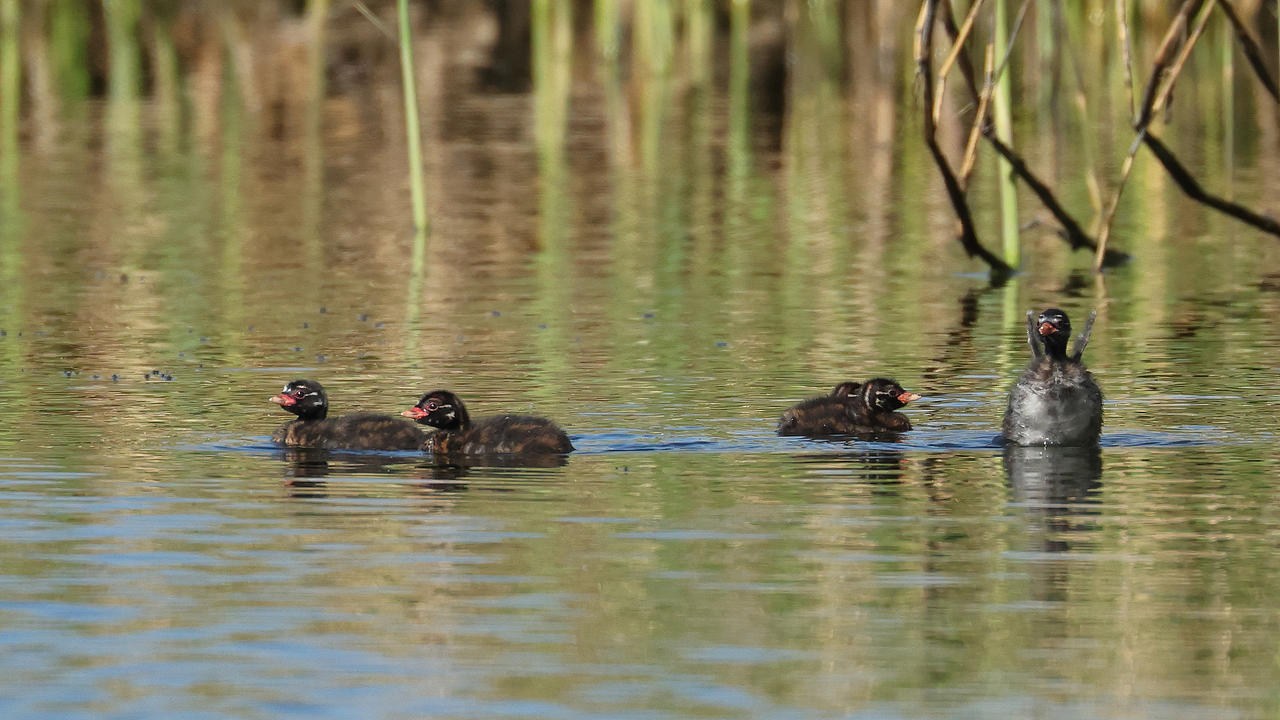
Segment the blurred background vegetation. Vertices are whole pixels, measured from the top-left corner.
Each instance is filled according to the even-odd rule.
[[[721,145],[729,177],[742,177],[744,154],[755,141],[769,148],[802,148],[828,133],[851,134],[853,144],[885,144],[911,116],[919,89],[912,57],[913,24],[921,4],[896,0],[435,0],[408,4],[427,139],[445,132],[441,109],[471,91],[533,95],[532,111],[543,172],[564,147],[578,106],[603,102],[610,121],[610,161],[653,168],[664,146],[665,108],[687,101],[725,121],[702,139]],[[116,145],[140,142],[169,153],[206,147],[229,129],[276,140],[300,139],[315,149],[325,135],[364,131],[337,109],[358,112],[350,100],[399,83],[395,1],[328,0],[185,2],[181,0],[0,0],[0,147],[12,186],[19,141],[39,150],[64,141],[67,125],[98,114]],[[1095,219],[1108,183],[1115,184],[1116,142],[1125,143],[1131,110],[1117,17],[1122,9],[1129,19],[1139,84],[1181,3],[1126,0],[993,0],[980,14],[968,56],[979,69],[985,41],[1012,42],[1006,74],[1013,84],[1011,102],[996,102],[997,119],[1012,110],[1021,126],[1033,129],[1021,144],[1052,180],[1061,160],[1049,141],[1077,149]],[[1195,164],[1231,172],[1235,152],[1252,153],[1276,143],[1275,107],[1252,78],[1235,70],[1239,51],[1224,20],[1199,47],[1187,72],[1192,89],[1175,111],[1193,137],[1206,130],[1220,140],[1223,156]],[[1237,0],[1232,6],[1275,63],[1277,18],[1273,1]],[[941,131],[958,155],[973,107],[955,80]],[[823,116],[810,137],[796,136],[796,127]],[[947,12],[961,19],[971,3],[960,2]],[[773,137],[747,136],[764,126]]]
[[[475,330],[475,308],[508,307],[514,297],[528,300],[529,326],[483,337],[496,353],[516,345],[536,359],[548,396],[573,382],[565,359],[577,338],[613,333],[603,345],[625,355],[632,341],[662,340],[652,367],[683,365],[708,338],[730,339],[749,349],[724,374],[760,373],[761,386],[776,385],[774,370],[809,378],[816,367],[908,364],[903,358],[945,355],[956,323],[973,324],[981,308],[967,274],[985,271],[956,244],[956,219],[924,143],[913,29],[921,4],[899,0],[660,0],[408,2],[431,238],[425,251],[413,234],[395,1],[0,0],[0,328],[47,327],[75,336],[60,348],[6,345],[12,359],[47,353],[47,362],[112,370],[126,364],[107,349],[135,344],[190,353],[191,330],[217,339],[221,365],[296,364],[293,348],[320,342],[281,331],[269,338],[249,332],[274,317],[280,327],[301,328],[323,306],[402,321],[402,359],[487,371],[438,340]],[[1136,77],[1143,78],[1181,2],[1031,0],[1009,4],[1012,143],[1087,229],[1094,233],[1133,137],[1131,97],[1116,11],[1126,8]],[[1006,370],[1021,363],[1020,318],[1026,304],[1073,293],[1104,309],[1100,326],[1193,314],[1176,300],[1266,278],[1276,259],[1274,241],[1185,200],[1164,171],[1141,154],[1118,213],[1111,245],[1136,256],[1133,266],[1100,286],[1079,279],[1093,259],[1071,251],[1034,198],[1019,188],[1023,283],[993,300],[999,317],[976,324],[975,348],[1007,343]],[[1244,66],[1230,26],[1216,19],[1197,46],[1157,127],[1205,185],[1257,208],[1277,194],[1276,105]],[[1001,201],[993,152],[982,146],[968,193],[983,243],[997,249]],[[972,122],[972,94],[953,76],[944,94],[937,137],[953,162],[962,155]],[[1273,67],[1277,59],[1275,2],[1233,4]],[[995,30],[990,2],[978,17],[972,61]],[[365,350],[341,328],[322,352],[358,355]],[[898,331],[946,314],[923,345]],[[661,332],[626,324],[644,312],[672,320]],[[1112,317],[1104,306],[1113,293],[1127,299]],[[936,41],[937,62],[950,44]]]
[[[851,133],[856,144],[886,143],[917,99],[912,28],[919,4],[897,0],[512,0],[436,1],[408,3],[427,136],[442,132],[440,106],[473,89],[496,93],[534,93],[532,110],[542,162],[563,152],[575,105],[604,102],[610,118],[610,161],[653,168],[664,144],[664,109],[683,99],[702,106],[725,103],[728,117],[704,139],[725,144],[722,160],[732,176],[741,177],[749,127],[772,126],[771,147],[801,147],[826,133]],[[140,142],[171,152],[207,145],[231,127],[274,140],[300,138],[314,148],[326,133],[360,132],[332,106],[399,82],[395,2],[336,0],[185,2],[178,0],[0,0],[0,145],[10,186],[14,180],[19,139],[38,149],[65,141],[65,126],[99,110],[84,101],[105,100],[102,120],[118,145]],[[982,44],[993,36],[1012,45],[1007,74],[1014,86],[1011,102],[996,102],[997,119],[1013,111],[1022,125],[1037,129],[1030,153],[1056,165],[1058,156],[1043,143],[1056,140],[1078,149],[1095,219],[1117,158],[1114,141],[1124,142],[1130,109],[1117,17],[1122,8],[1130,21],[1139,84],[1180,2],[1026,0],[1022,3],[993,2],[981,14],[968,55],[980,69]],[[1233,155],[1275,144],[1274,103],[1261,96],[1261,85],[1236,72],[1238,51],[1223,21],[1196,52],[1187,75],[1223,95],[1206,103],[1192,90],[1176,111],[1193,136],[1204,129],[1221,139],[1224,156],[1211,165],[1230,171]],[[1235,10],[1276,61],[1276,4],[1236,0]],[[941,128],[958,155],[973,100],[952,86],[953,102]],[[810,138],[795,137],[789,114],[835,119]],[[1246,119],[1244,137],[1237,138],[1237,114]],[[970,4],[961,2],[950,11],[960,19]],[[1069,125],[1079,128],[1075,137],[1055,131]]]

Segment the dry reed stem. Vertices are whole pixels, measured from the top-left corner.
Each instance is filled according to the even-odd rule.
[[[958,238],[969,257],[977,256],[987,263],[991,270],[993,282],[1001,282],[1013,273],[1013,268],[981,245],[977,238],[972,219],[963,191],[936,139],[936,129],[928,99],[933,97],[934,81],[931,60],[933,48],[932,33],[940,0],[924,0],[915,28],[916,33],[914,47],[916,53],[917,73],[924,85],[922,94],[925,101],[923,111],[925,142],[942,176],[947,193],[961,225],[961,231]]]
[[[1147,132],[1144,128],[1139,134],[1139,139],[1132,144],[1122,164],[1121,176],[1110,204],[1102,221],[1098,236],[1093,269],[1095,273],[1099,273],[1104,263],[1105,255],[1114,220],[1123,191],[1127,183],[1141,139],[1145,137]]]
[[[1158,102],[1163,105],[1173,84],[1185,63],[1191,48],[1202,32],[1211,6],[1203,10],[1196,30],[1174,64],[1170,66],[1168,48],[1179,24],[1183,24],[1195,0],[1186,0],[1171,26],[1149,79],[1137,126],[1138,134],[1135,145],[1140,142],[1148,147],[1184,193],[1198,201],[1267,233],[1280,236],[1280,223],[1229,200],[1208,193],[1181,163],[1167,146],[1148,130]],[[1167,70],[1169,74],[1166,82],[1158,82]],[[1164,88],[1157,97],[1154,89],[1159,85]]]
[[[1139,140],[1145,133],[1145,129],[1139,132],[1139,139],[1132,143],[1122,165],[1121,175],[1099,229],[1093,269],[1096,275],[1101,272],[1105,253],[1120,200],[1130,174],[1137,151],[1140,146]],[[1118,31],[1123,49],[1126,74],[1126,85],[1129,91],[1131,111],[1131,121],[1136,123],[1138,114],[1137,110],[1135,88],[1133,78],[1131,44],[1125,0],[1116,0],[1116,8],[1118,15]]]
[[[974,85],[976,74],[967,53],[958,54],[958,63],[964,79],[970,91],[971,97],[975,98],[979,95],[978,88]],[[953,7],[950,0],[946,0],[945,4],[939,8],[947,10],[942,15],[943,26],[947,33],[950,40],[954,45],[959,36],[961,30],[956,26],[952,11]]]
[[[1116,0],[1116,9],[1118,20],[1118,26],[1117,30],[1120,35],[1125,73],[1124,77],[1130,98],[1131,122],[1136,122],[1137,116],[1137,109],[1133,70],[1133,61],[1131,35],[1128,26],[1126,0]],[[1083,88],[1083,82],[1081,77],[1081,85]]]
[[[970,177],[976,165],[977,145],[987,121],[987,112],[994,83],[993,79],[994,67],[994,44],[989,42],[986,48],[984,67],[984,88],[978,99],[978,108],[966,146],[965,152],[960,171],[962,186],[967,188]]]
[[[1144,90],[1139,113],[1134,122],[1134,130],[1141,130],[1150,124],[1150,112],[1157,90],[1175,47],[1175,41],[1185,30],[1188,18],[1194,7],[1198,6],[1201,0],[1185,0],[1166,33],[1156,54],[1150,77]]]
[[[1148,122],[1165,107],[1172,92],[1173,88],[1198,40],[1202,37],[1214,4],[1217,0],[1211,0],[1206,4],[1202,6],[1194,28],[1186,41],[1182,43],[1176,59],[1165,75],[1164,81],[1161,85],[1161,90],[1157,95],[1146,115]]]
[[[945,58],[938,71],[937,89],[933,101],[933,118],[935,125],[939,119],[948,76],[953,65],[962,52],[964,44],[972,30],[977,14],[985,0],[975,0],[958,31],[952,38],[952,48]]]

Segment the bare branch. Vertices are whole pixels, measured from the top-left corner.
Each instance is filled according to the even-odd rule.
[[[1260,47],[1244,26],[1234,8],[1229,0],[1218,0],[1218,5],[1227,16],[1234,29],[1246,57],[1260,80],[1276,101],[1280,102],[1280,90],[1267,69]]]
[[[978,239],[964,193],[936,139],[936,128],[928,98],[933,97],[934,87],[931,60],[933,50],[932,31],[937,15],[938,0],[924,0],[916,26],[916,52],[917,72],[923,84],[925,142],[939,169],[949,198],[961,224],[959,239],[969,257],[979,256],[990,268],[994,279],[1002,280],[1013,272],[1013,268],[982,246]]]
[[[1167,31],[1157,52],[1150,77],[1144,90],[1139,113],[1134,123],[1135,129],[1141,129],[1150,124],[1155,97],[1165,70],[1171,61],[1171,56],[1178,45],[1177,41],[1185,31],[1190,14],[1199,6],[1202,0],[1185,0]]]
[[[1161,141],[1148,131],[1143,137],[1144,143],[1156,156],[1182,190],[1190,197],[1261,230],[1280,237],[1280,223],[1271,218],[1256,213],[1234,202],[1209,194]]]
[[[1001,155],[1009,162],[1012,169],[1029,187],[1062,226],[1066,238],[1073,249],[1087,248],[1096,251],[1097,246],[1072,217],[1058,203],[1051,190],[1030,171],[1025,162],[1016,152],[1001,142],[991,131],[987,130],[984,135],[997,151]],[[1106,251],[1106,264],[1112,264],[1122,262],[1128,258],[1126,254],[1113,251]]]

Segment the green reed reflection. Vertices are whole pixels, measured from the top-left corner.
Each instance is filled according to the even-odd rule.
[[[563,281],[573,273],[572,218],[574,207],[566,146],[573,69],[572,14],[569,4],[552,0],[538,0],[532,7],[533,106],[538,175],[537,244],[540,250],[535,260],[535,278],[538,290],[533,311],[541,331],[531,341],[540,360],[531,394],[542,398],[559,397],[571,364],[570,349],[572,312],[575,302],[572,284]]]
[[[0,5],[0,151],[9,162],[16,161],[18,146],[17,141],[21,102],[21,71],[19,53],[19,45],[21,13],[18,0],[1,0]]]
[[[398,0],[397,9],[404,109],[410,170],[410,178],[414,224],[419,233],[428,231],[428,221],[426,209],[425,182],[423,175],[423,166],[417,95],[417,77],[413,55],[413,44],[407,0]]]

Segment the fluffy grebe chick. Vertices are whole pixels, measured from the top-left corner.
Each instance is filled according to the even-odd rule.
[[[281,393],[268,399],[298,417],[281,426],[271,435],[272,442],[287,447],[339,450],[419,450],[426,439],[426,434],[411,424],[391,416],[371,413],[357,413],[327,420],[328,404],[324,389],[317,381],[298,379],[286,384]]]
[[[907,417],[895,411],[922,396],[905,391],[896,381],[886,378],[874,378],[863,384],[844,382],[836,386],[830,395],[809,399],[788,409],[781,418],[777,430],[780,435],[822,436],[863,433],[880,431],[901,432],[910,431],[912,427]]]
[[[437,429],[427,435],[423,448],[439,455],[553,454],[569,453],[574,449],[568,436],[553,421],[540,417],[505,414],[472,421],[463,402],[456,394],[446,390],[435,390],[425,394],[415,406],[400,413],[420,423]]]
[[[1084,331],[1077,339],[1070,355],[1066,348],[1071,335],[1071,324],[1066,314],[1058,308],[1044,310],[1033,322],[1031,311],[1027,312],[1027,334],[1033,357],[1029,365],[1010,391],[1003,423],[1004,440],[1020,445],[1086,445],[1098,443],[1102,424],[1102,392],[1081,360],[1085,348],[1088,343],[1096,313],[1091,313]]]

